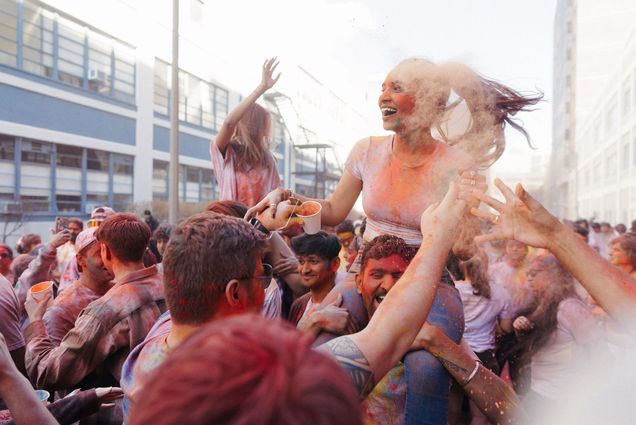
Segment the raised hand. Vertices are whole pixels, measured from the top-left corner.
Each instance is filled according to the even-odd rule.
[[[63,245],[71,239],[71,234],[69,230],[65,229],[57,233],[53,235],[52,235],[50,243],[54,248],[57,248]]]
[[[279,63],[276,56],[267,60],[263,63],[262,72],[262,77],[261,82],[259,86],[263,92],[273,87],[280,77],[281,73],[279,72],[276,77],[272,77]]]
[[[496,211],[498,215],[488,212],[472,208],[471,213],[476,216],[492,221],[495,225],[489,234],[476,236],[475,241],[479,243],[494,240],[514,239],[532,246],[542,248],[549,248],[550,238],[561,224],[557,219],[553,216],[537,201],[526,192],[522,185],[518,184],[514,192],[500,180],[496,178],[495,183],[505,199],[504,203],[482,193],[477,192],[473,193],[477,198],[488,205]]]

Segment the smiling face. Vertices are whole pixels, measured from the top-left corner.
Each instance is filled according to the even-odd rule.
[[[393,254],[387,257],[378,259],[369,258],[366,263],[364,268],[356,277],[357,290],[361,295],[370,318],[374,314],[386,295],[391,289],[402,275],[408,266],[408,261],[404,259],[398,254]]]
[[[309,289],[317,289],[334,282],[335,276],[339,263],[337,259],[327,260],[315,254],[309,255],[297,255],[298,263],[299,263],[298,270],[302,280],[302,284]]]
[[[419,59],[409,59],[398,64],[387,76],[382,85],[382,89],[378,102],[382,116],[384,129],[397,132],[404,130],[408,131],[418,128],[430,128],[433,122],[438,116],[447,97],[444,87],[437,83],[438,79],[435,73],[435,65],[430,62]]]

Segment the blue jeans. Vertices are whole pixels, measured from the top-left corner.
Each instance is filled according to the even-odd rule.
[[[405,371],[405,378],[407,382],[407,389],[405,411],[405,425],[446,425],[448,413],[448,399],[451,377],[440,362],[432,355],[426,351],[422,350],[409,353],[404,357]],[[458,344],[463,334],[464,324],[463,306],[457,289],[447,283],[440,283],[427,322],[440,328],[449,337]]]

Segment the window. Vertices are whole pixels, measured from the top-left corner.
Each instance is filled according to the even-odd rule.
[[[110,157],[112,164],[112,180],[113,208],[117,211],[125,211],[130,209],[132,204],[133,182],[133,158],[126,155],[111,153]]]
[[[82,177],[82,166],[83,148],[71,146],[59,145],[55,145],[56,149],[56,162],[57,166],[55,172],[56,185],[55,188],[57,210],[61,212],[66,212],[81,211]]]
[[[12,136],[0,135],[0,198],[13,199],[15,192],[15,140]]]
[[[154,73],[154,111],[164,115],[169,115],[169,94],[170,68],[168,64],[155,58]]]
[[[135,68],[134,49],[77,21],[61,16],[39,3],[28,0],[21,2],[6,0],[0,0],[0,63],[18,68],[25,71],[108,96],[130,103],[134,103],[135,79]],[[22,26],[22,43],[18,45],[17,29]],[[22,21],[18,22],[20,16]]]
[[[631,110],[631,103],[632,99],[631,88],[631,79],[628,77],[623,83],[623,89],[622,87],[623,92],[622,101],[622,116],[627,116]]]
[[[215,122],[215,128],[220,129],[228,113],[228,100],[229,94],[227,90],[215,86],[214,104]]]
[[[628,135],[624,135],[623,138],[622,150],[621,159],[621,170],[624,171],[628,169],[629,167],[630,151],[630,147],[628,139]]]
[[[14,67],[17,65],[17,2],[10,0],[0,0],[0,64],[2,64]]]
[[[168,174],[169,166],[168,162],[157,160],[153,160],[153,198],[158,199],[168,199]]]
[[[614,179],[616,176],[617,167],[616,160],[616,147],[612,146],[608,151],[607,155],[605,159],[605,176],[606,180]]]
[[[185,122],[211,129],[219,129],[228,113],[228,91],[202,79],[184,71],[179,70],[179,119]],[[171,69],[170,64],[156,58],[154,66],[154,109],[158,114],[170,115],[171,83]]]
[[[22,145],[21,160],[22,158],[20,186],[19,191],[24,210],[30,212],[48,212],[50,209],[51,181],[51,158],[53,149],[51,144],[34,140],[24,139]]]
[[[615,94],[611,99],[606,108],[606,130],[608,133],[614,131],[618,126],[618,100]]]

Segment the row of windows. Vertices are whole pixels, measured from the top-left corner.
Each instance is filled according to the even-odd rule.
[[[609,140],[611,133],[618,129],[621,123],[621,118],[628,119],[636,104],[636,67],[633,73],[626,77],[622,82],[620,95],[614,94],[605,105],[605,110],[592,119],[593,125],[583,134],[583,145],[586,152],[589,152],[599,145]]]
[[[0,64],[6,65],[124,101],[130,103],[134,103],[135,91],[135,68],[134,49],[112,38],[99,33],[75,21],[61,16],[56,12],[30,0],[18,2],[14,0],[0,0]]]
[[[74,214],[89,213],[95,206],[108,205],[119,211],[130,210],[133,199],[133,157],[99,150],[50,143],[42,141],[4,135],[0,135],[0,203],[2,211],[21,212],[27,214],[54,214],[63,213]]]
[[[189,203],[208,202],[219,197],[218,187],[213,170],[185,165],[180,165],[179,185],[179,198],[181,202]],[[153,160],[153,199],[168,200],[169,176],[169,162],[158,160]]]
[[[228,91],[216,85],[203,80],[180,69],[179,74],[179,120],[210,129],[219,129],[228,113]],[[155,59],[154,70],[154,111],[160,114],[169,115],[170,111],[171,88],[171,68],[169,64],[159,59]]]
[[[613,181],[618,175],[618,173],[626,173],[632,167],[636,167],[636,127],[632,132],[632,139],[630,144],[630,133],[624,134],[621,139],[620,146],[615,144],[606,150],[603,156],[599,155],[594,161],[583,168],[582,188],[587,188],[600,185],[604,181]]]

